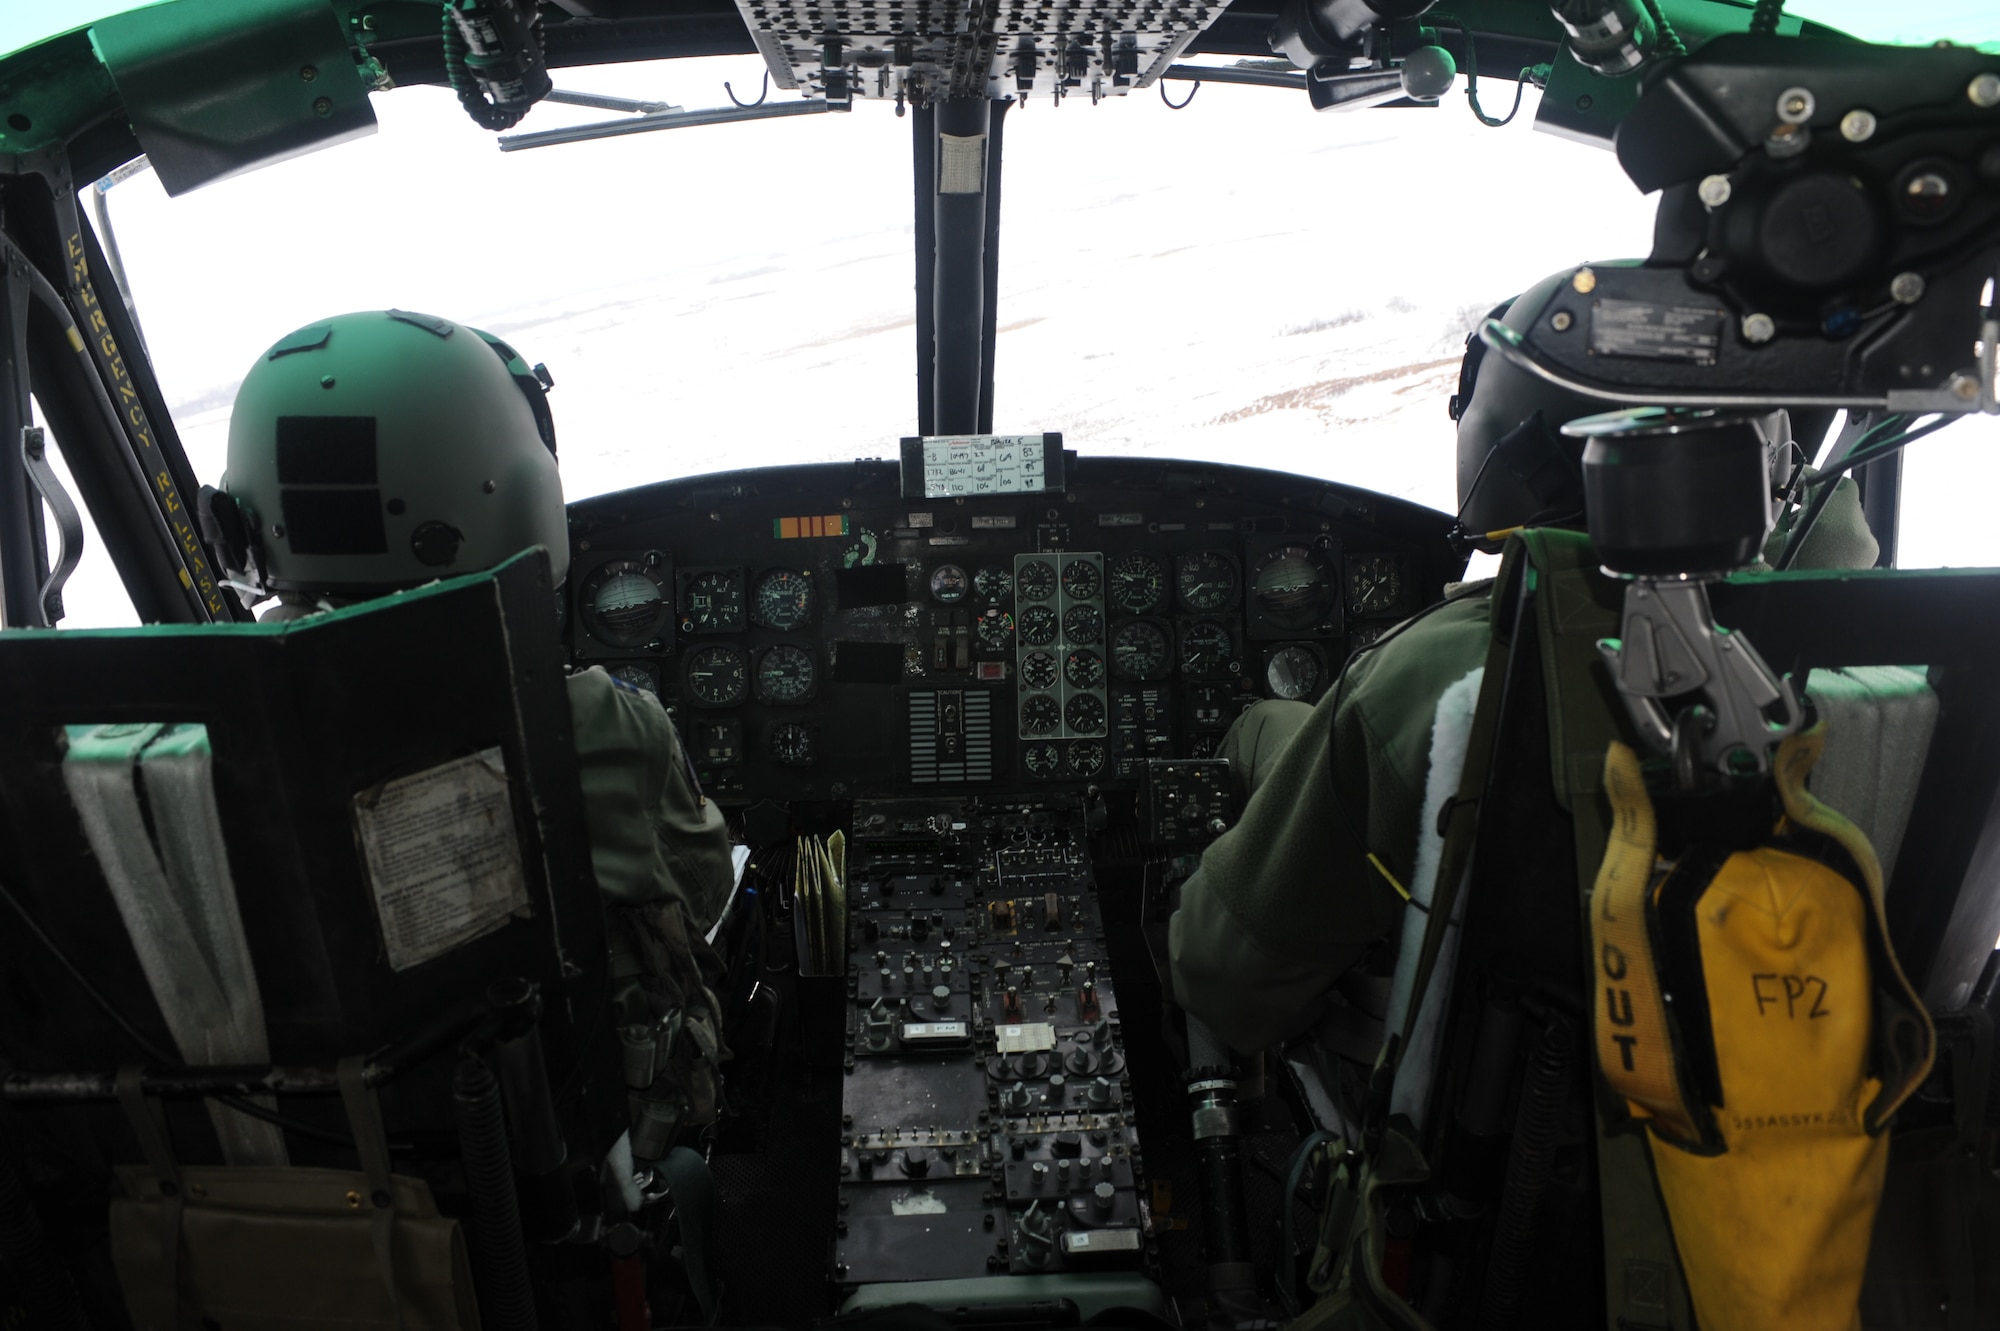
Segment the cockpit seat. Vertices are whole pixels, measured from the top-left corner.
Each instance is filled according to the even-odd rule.
[[[590,864],[547,556],[533,549],[492,570],[294,622],[105,631],[0,633],[0,968],[0,1052],[7,1147],[61,1252],[83,1254],[70,1273],[97,1325],[171,1323],[173,1305],[255,1318],[244,1298],[285,1296],[286,1233],[308,1246],[342,1242],[395,1325],[385,1291],[431,1290],[401,1302],[405,1327],[461,1325],[469,1300],[454,1216],[466,1222],[485,1320],[528,1297],[521,1243],[578,1229],[573,1161],[600,1160],[622,1127],[622,1085],[606,1038],[605,923]],[[268,1264],[262,1279],[198,1288],[223,1240]],[[172,1211],[181,1242],[168,1245],[154,1223]],[[302,1328],[339,1309],[299,1307]]]

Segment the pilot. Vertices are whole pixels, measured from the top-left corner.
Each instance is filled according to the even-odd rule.
[[[1207,849],[1169,925],[1173,999],[1237,1051],[1258,1051],[1324,1022],[1336,1049],[1366,1066],[1374,1056],[1351,1039],[1358,1028],[1377,1043],[1394,951],[1384,945],[1399,925],[1404,900],[1388,879],[1407,885],[1414,875],[1435,713],[1445,690],[1485,663],[1488,646],[1490,581],[1448,588],[1446,601],[1353,660],[1318,705],[1270,700],[1250,708],[1230,729],[1220,748],[1247,798],[1238,822]],[[1484,350],[1470,338],[1457,396],[1459,527],[1473,533],[1499,533],[1522,524],[1582,528],[1581,442],[1561,435],[1559,425],[1605,407],[1547,384]],[[1843,477],[1794,565],[1803,568],[1872,568],[1879,554],[1852,481]],[[1532,287],[1508,306],[1502,322],[1523,331],[1567,271]],[[1781,412],[1767,432],[1789,455],[1789,427]]]
[[[277,597],[262,620],[295,618],[498,564],[532,545],[546,548],[558,587],[569,565],[566,513],[544,385],[506,342],[430,315],[392,310],[344,314],[292,332],[259,358],[240,387],[231,419],[223,494],[206,496],[240,592]],[[661,701],[592,667],[566,679],[592,865],[609,910],[614,992],[634,1109],[634,1154],[644,1161],[663,1154],[677,1124],[698,1125],[714,1113],[721,1013],[693,958],[704,953],[700,938],[724,911],[734,884],[731,841],[720,809],[705,798]]]

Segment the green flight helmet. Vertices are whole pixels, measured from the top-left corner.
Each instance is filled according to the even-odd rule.
[[[261,592],[358,599],[491,567],[533,544],[546,547],[558,582],[568,568],[566,513],[556,459],[553,425],[543,395],[548,379],[497,338],[435,316],[390,310],[344,314],[297,330],[272,346],[248,373],[234,402],[223,488],[240,517],[228,552],[236,580]]]

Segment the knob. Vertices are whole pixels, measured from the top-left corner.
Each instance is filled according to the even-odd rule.
[[[1112,1209],[1115,1198],[1115,1188],[1110,1182],[1100,1182],[1092,1189],[1092,1200],[1094,1208],[1101,1212],[1108,1212]]]
[[[921,1148],[910,1148],[903,1151],[902,1169],[906,1176],[920,1178],[928,1176],[931,1167],[930,1152]]]
[[[1210,835],[1219,836],[1228,830],[1228,823],[1220,817],[1210,818],[1206,826],[1206,830]]]
[[[1002,1094],[1003,1108],[1011,1112],[1024,1112],[1032,1106],[1032,1097],[1024,1083],[1017,1081]]]
[[[932,1005],[939,1011],[944,1011],[949,1007],[952,995],[951,989],[945,985],[938,985],[931,990]]]
[[[1066,1190],[1071,1182],[1072,1163],[1069,1159],[1058,1159],[1056,1166],[1057,1182]]]
[[[1038,1190],[1044,1187],[1047,1181],[1049,1173],[1048,1165],[1044,1162],[1036,1161],[1031,1165],[1030,1174],[1030,1184],[1031,1188]]]
[[[1066,1078],[1059,1073],[1051,1076],[1048,1081],[1048,1100],[1052,1103],[1059,1103],[1064,1097],[1066,1089]]]
[[[1090,1105],[1096,1107],[1104,1107],[1110,1103],[1111,1095],[1110,1083],[1106,1078],[1099,1076],[1092,1081],[1087,1092],[1087,1100]]]

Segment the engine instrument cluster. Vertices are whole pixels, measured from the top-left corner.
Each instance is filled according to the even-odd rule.
[[[1261,697],[1318,702],[1352,650],[1435,598],[1461,567],[1445,540],[1446,516],[1374,493],[1246,467],[1071,456],[1064,492],[918,499],[903,497],[894,461],[761,469],[663,483],[574,503],[567,639],[573,665],[602,664],[624,682],[659,693],[676,717],[706,788],[723,798],[848,798],[1038,790],[1070,783],[1139,789],[1149,760],[1208,758],[1236,714]]]

